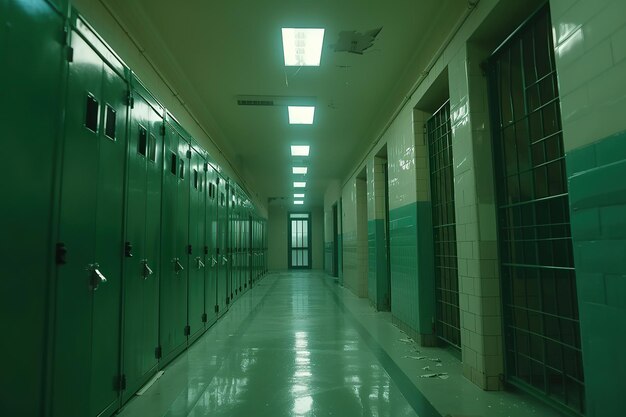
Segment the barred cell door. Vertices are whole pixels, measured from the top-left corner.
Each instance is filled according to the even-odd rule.
[[[288,246],[289,262],[289,269],[311,269],[311,232],[310,215],[307,213],[291,213],[289,216]]]
[[[450,105],[448,99],[426,123],[428,142],[433,226],[435,278],[436,282],[436,331],[439,339],[450,345],[460,349],[459,287],[458,279],[454,193],[453,164],[451,140],[452,136],[450,118]]]
[[[570,228],[569,207],[556,70],[554,60],[551,21],[547,5],[527,21],[490,58],[488,67],[496,181],[505,345],[505,376],[507,382],[534,393],[556,406],[578,414],[584,413],[584,386],[576,284]]]

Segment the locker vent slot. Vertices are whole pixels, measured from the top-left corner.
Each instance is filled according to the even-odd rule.
[[[193,176],[194,188],[197,189],[198,189],[198,172],[195,168],[193,171]]]
[[[138,153],[141,155],[146,156],[147,138],[147,133],[146,129],[142,126],[139,126],[139,134],[138,149]]]
[[[91,95],[87,95],[86,108],[85,127],[93,132],[97,132],[98,124],[99,102]]]
[[[116,136],[115,137],[116,129],[116,111],[111,107],[107,104],[106,109],[105,135],[110,139],[115,140]]]
[[[185,177],[185,163],[184,159],[181,158],[179,162],[179,175],[180,179],[184,179]]]
[[[177,173],[177,157],[175,153],[173,152],[171,152],[170,159],[170,170],[171,174],[176,175]]]
[[[148,157],[150,161],[155,162],[156,160],[156,137],[152,134],[151,133],[149,138],[148,153]]]

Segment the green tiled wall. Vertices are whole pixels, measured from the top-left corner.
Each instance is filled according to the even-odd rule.
[[[626,402],[622,385],[616,382],[626,379],[626,361],[623,350],[626,345],[626,131],[588,146],[571,151],[567,155],[567,164],[571,210],[571,224],[575,255],[581,331],[587,402],[587,415],[592,416],[622,415]]]
[[[389,310],[389,296],[387,282],[387,265],[384,230],[385,226],[383,219],[368,220],[368,297],[377,310]]]
[[[433,248],[431,206],[430,202],[416,202],[391,210],[389,214],[390,224],[390,231],[391,301],[393,315],[411,327],[420,335],[433,335],[433,320],[435,313]]]

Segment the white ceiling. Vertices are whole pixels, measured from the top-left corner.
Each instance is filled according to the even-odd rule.
[[[176,2],[169,0],[104,0],[135,38],[139,39],[162,73],[175,88],[241,173],[246,181],[261,197],[293,197],[290,143],[310,144],[311,149],[305,207],[322,205],[324,192],[332,179],[344,180],[385,124],[412,82],[423,69],[418,64],[447,33],[467,5],[466,0],[393,0],[389,1],[349,0],[247,0],[191,0]],[[320,67],[285,68],[282,53],[281,27],[320,27],[326,29]],[[235,98],[240,95],[316,97],[317,105],[314,125],[288,125],[287,107],[238,106]],[[364,31],[383,27],[372,48],[362,55],[334,52],[332,45],[339,39],[339,32],[349,30]]]

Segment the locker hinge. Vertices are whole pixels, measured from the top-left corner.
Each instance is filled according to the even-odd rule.
[[[118,385],[118,390],[121,391],[126,389],[127,385],[126,377],[125,374],[123,374],[119,376]]]
[[[134,98],[131,90],[129,90],[127,94],[127,104],[131,109],[134,108]]]
[[[214,310],[215,308],[215,313],[218,313],[219,311],[219,305],[216,304]]]
[[[165,136],[166,130],[165,126],[163,123],[160,127],[160,132],[161,136]]]
[[[161,346],[157,346],[155,349],[155,358],[157,359],[161,359],[162,355],[162,348]]]
[[[190,326],[188,325],[186,326],[185,326],[184,330],[184,334],[185,336],[189,336],[190,334]]]
[[[188,245],[187,248],[188,255],[189,253],[191,256],[192,252],[192,245]]]
[[[64,243],[60,242],[56,244],[56,254],[55,256],[57,265],[63,265],[67,263],[67,248]]]
[[[73,47],[69,46],[67,46],[67,61],[71,63],[72,61],[73,63],[74,55],[74,51]]]
[[[186,155],[187,159],[191,159],[192,154],[191,151],[192,150],[187,150]]]
[[[208,317],[206,313],[203,313],[202,318],[202,322],[206,323],[208,319]]]
[[[209,251],[209,250],[208,246],[204,246],[204,254],[207,255],[208,255]]]
[[[132,248],[133,250],[132,244],[126,240],[124,248],[125,257],[133,257]]]

